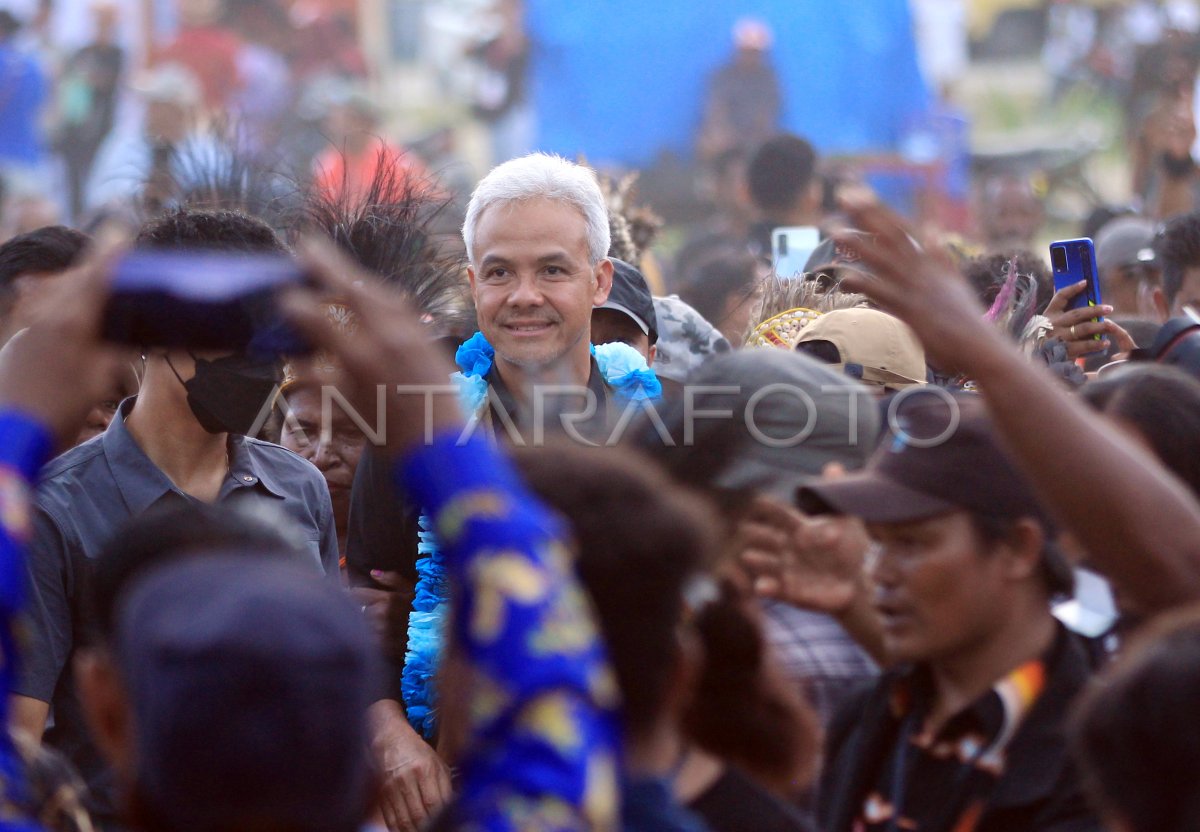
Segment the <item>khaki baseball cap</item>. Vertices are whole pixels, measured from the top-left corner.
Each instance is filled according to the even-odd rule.
[[[808,324],[801,332],[796,348],[808,352],[802,345],[810,342],[825,341],[834,344],[840,360],[834,367],[866,383],[895,390],[925,384],[926,374],[925,354],[922,345],[909,327],[897,318],[875,309],[853,308],[829,311]]]

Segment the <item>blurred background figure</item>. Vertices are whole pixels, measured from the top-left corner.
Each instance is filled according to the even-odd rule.
[[[0,8],[0,109],[0,174],[15,182],[27,183],[35,179],[40,172],[39,168],[44,158],[44,147],[38,124],[41,108],[47,96],[47,79],[36,57],[17,39],[22,25],[8,9]]]
[[[978,212],[982,241],[990,252],[1020,251],[1033,249],[1046,220],[1045,207],[1032,182],[1021,177],[1001,175],[986,180],[980,189]]]
[[[331,102],[325,124],[329,145],[313,162],[314,187],[331,196],[339,195],[352,201],[364,194],[377,179],[381,169],[392,169],[396,186],[402,189],[422,183],[433,184],[424,166],[412,153],[391,143],[381,135],[381,116],[376,104],[361,88],[348,87]]]
[[[91,8],[95,29],[94,39],[70,57],[59,80],[54,145],[64,164],[68,190],[68,216],[78,218],[83,210],[85,186],[98,150],[114,127],[120,82],[126,63],[126,53],[116,41],[119,9],[113,0],[97,0]]]
[[[778,130],[782,104],[779,80],[767,56],[773,44],[773,31],[763,20],[742,17],[735,25],[733,31],[734,55],[728,63],[717,70],[710,80],[704,107],[704,119],[697,145],[701,158],[710,160],[733,148],[752,150]]]
[[[155,64],[178,64],[188,69],[200,83],[205,108],[215,113],[223,113],[243,87],[243,80],[239,74],[238,61],[242,46],[241,39],[224,21],[224,0],[179,0],[177,7],[181,25],[176,37],[154,53]]]
[[[497,0],[494,10],[498,31],[470,50],[469,55],[476,60],[478,72],[472,98],[472,109],[475,115],[487,125],[490,133],[492,165],[496,165],[534,150],[533,122],[534,114],[527,90],[527,73],[530,56],[530,45],[524,29],[524,0]]]
[[[163,64],[140,75],[131,86],[145,108],[140,122],[127,131],[111,133],[100,148],[90,175],[85,198],[85,208],[89,211],[143,203],[153,210],[168,203],[181,176],[178,167],[178,160],[185,149],[198,143],[196,128],[199,109],[203,101],[202,88],[196,77],[181,64]]]

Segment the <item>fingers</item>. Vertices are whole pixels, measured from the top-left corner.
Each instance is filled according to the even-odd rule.
[[[402,822],[406,823],[405,830],[416,830],[422,822],[426,819],[427,815],[418,785],[411,778],[411,771],[398,778],[398,792],[403,802],[403,813]]]
[[[385,787],[381,801],[381,812],[389,832],[408,832],[412,827],[408,817],[407,809],[393,792],[393,788],[389,785]]]
[[[1079,282],[1056,291],[1046,309],[1044,313],[1046,317],[1052,318],[1056,315],[1064,312],[1072,299],[1085,290],[1086,286],[1086,281],[1079,281]]]
[[[449,769],[444,764],[437,768],[434,779],[437,790],[438,801],[436,806],[431,808],[431,814],[438,809],[450,803],[453,796],[453,786]]]
[[[1066,342],[1068,358],[1074,359],[1087,356],[1106,351],[1110,346],[1110,342],[1106,339],[1102,339],[1098,341],[1089,339]]]
[[[1138,348],[1136,341],[1124,328],[1109,319],[1105,322],[1108,327],[1108,331],[1116,345],[1119,354],[1126,354]]]
[[[372,580],[385,587],[392,590],[398,590],[407,588],[411,582],[401,573],[394,571],[386,571],[375,569],[370,572]]]
[[[1056,328],[1067,328],[1073,325],[1078,325],[1095,319],[1100,316],[1110,315],[1113,311],[1112,306],[1102,305],[1100,306],[1086,306],[1066,311],[1052,316],[1048,314],[1046,317],[1050,319]]]

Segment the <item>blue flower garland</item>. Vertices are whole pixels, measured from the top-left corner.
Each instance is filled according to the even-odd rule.
[[[436,730],[436,694],[434,682],[439,664],[449,597],[449,588],[444,563],[430,517],[422,513],[418,521],[418,543],[417,580],[413,605],[409,618],[407,647],[401,677],[401,692],[409,722],[425,738],[432,739]],[[590,347],[601,373],[618,398],[626,402],[654,401],[662,396],[661,384],[640,353],[622,342]],[[487,376],[494,362],[495,350],[481,332],[477,332],[456,351],[456,362],[461,371],[451,375],[458,388],[461,406],[468,418],[476,418],[487,399]]]

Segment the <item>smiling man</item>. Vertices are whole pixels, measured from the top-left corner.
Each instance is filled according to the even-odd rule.
[[[470,264],[468,270],[480,331],[495,352],[495,362],[485,377],[505,410],[523,426],[540,385],[564,385],[592,391],[600,411],[609,399],[590,351],[590,325],[593,308],[605,303],[612,286],[613,264],[607,257],[610,235],[607,210],[594,171],[553,155],[534,154],[502,164],[481,181],[470,200],[462,233]]]
[[[556,156],[534,153],[497,166],[478,185],[469,203],[462,231],[479,332],[458,349],[461,388],[476,410],[478,429],[502,441],[526,445],[564,431],[587,441],[604,444],[627,404],[608,380],[591,347],[592,312],[607,301],[613,282],[608,211],[594,171]],[[346,568],[370,616],[392,622],[396,601],[404,605],[401,621],[408,622],[409,594],[387,591],[410,586],[417,578],[417,530],[421,508],[393,490],[391,461],[369,445],[358,467],[351,496]],[[403,657],[408,643],[390,640],[397,686],[372,706],[373,740],[383,774],[383,816],[391,832],[415,831],[445,803],[450,793],[449,771],[431,748],[435,736],[418,737],[406,719],[413,702],[403,702]]]
[[[894,666],[860,695],[846,700],[829,729],[820,802],[821,827],[832,832],[891,830],[1000,832],[1004,830],[1099,830],[1085,805],[1063,739],[1063,719],[1090,672],[1082,645],[1051,616],[1050,599],[1071,589],[1071,571],[1054,546],[1054,525],[1002,450],[978,400],[920,393],[899,410],[892,432],[864,471],[801,489],[800,502],[805,511],[854,515],[865,521],[876,545],[870,575],[885,648]]]

